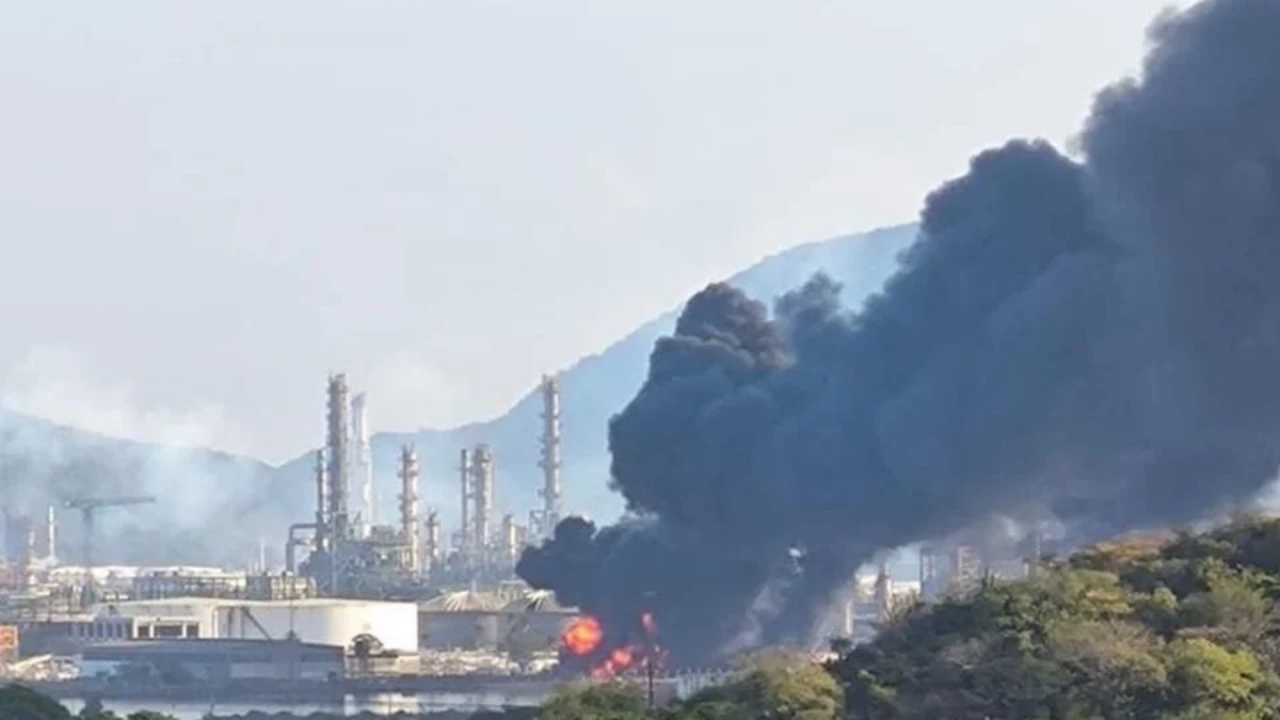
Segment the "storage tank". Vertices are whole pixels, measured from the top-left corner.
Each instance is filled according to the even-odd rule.
[[[400,653],[416,653],[418,648],[418,607],[412,603],[406,603],[320,598],[279,601],[251,601],[228,599],[176,598],[156,601],[124,602],[98,608],[99,614],[116,614],[134,617],[188,617],[197,620],[202,638],[265,640],[281,640],[293,637],[305,643],[340,646],[349,650],[356,636],[370,635],[376,638],[385,650]]]
[[[420,604],[419,609],[420,647],[434,649],[492,649],[497,646],[504,630],[505,616],[502,599],[490,593],[463,591],[441,596]]]
[[[303,642],[340,646],[350,649],[357,635],[370,635],[377,639],[385,650],[400,653],[416,653],[418,649],[418,607],[412,603],[332,599],[309,599],[290,602],[244,602],[227,605],[219,611],[219,624],[215,637],[230,639],[248,639],[263,638],[264,631],[273,639],[295,637]]]
[[[572,621],[578,616],[577,610],[559,605],[556,601],[552,592],[544,590],[534,590],[523,594],[509,603],[503,610],[509,614],[512,627],[554,646]]]

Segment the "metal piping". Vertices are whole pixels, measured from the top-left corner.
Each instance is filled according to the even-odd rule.
[[[291,525],[288,529],[288,536],[285,551],[285,561],[286,571],[294,574],[297,570],[296,555],[296,547],[303,545],[313,544],[318,535],[314,533],[317,529],[317,525],[313,523],[299,523]],[[313,543],[309,543],[304,539],[297,538],[296,533],[301,530],[313,530]]]
[[[414,574],[421,573],[421,546],[417,487],[419,479],[418,459],[414,447],[407,445],[401,449],[399,476],[401,480],[401,493],[400,500],[402,541],[406,547],[403,557],[404,569]]]

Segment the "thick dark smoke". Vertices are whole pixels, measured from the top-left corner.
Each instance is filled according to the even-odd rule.
[[[1044,142],[1017,142],[977,155],[965,176],[942,186],[924,204],[920,236],[895,277],[855,315],[841,309],[838,286],[823,276],[777,301],[773,314],[731,287],[713,284],[690,300],[673,335],[656,344],[645,386],[609,426],[614,482],[637,519],[599,530],[581,520],[567,519],[547,546],[527,551],[518,570],[525,579],[600,617],[618,643],[642,610],[653,610],[675,662],[702,662],[736,644],[807,638],[833,593],[875,554],[918,541],[946,537],[998,514],[1022,518],[1048,514],[1086,536],[1187,521],[1255,497],[1280,468],[1280,47],[1280,1],[1211,0],[1154,25],[1143,77],[1101,92],[1081,139],[1085,162],[1073,162]]]

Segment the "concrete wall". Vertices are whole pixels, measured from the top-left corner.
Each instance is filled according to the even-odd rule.
[[[180,667],[193,678],[212,681],[237,680],[280,680],[285,681],[294,679],[322,681],[342,677],[344,670],[343,661],[319,661],[309,660],[296,662],[234,662],[229,663],[177,662],[171,664]],[[152,664],[140,661],[104,660],[86,660],[79,664],[82,677],[96,677],[100,675],[111,675],[126,665]],[[153,674],[159,670],[153,666]]]
[[[193,640],[143,641],[89,647],[84,650],[80,665],[83,674],[91,676],[119,671],[130,665],[129,670],[158,677],[192,678],[215,681],[238,679],[325,679],[342,674],[344,660],[343,648],[336,646],[306,645],[298,643],[259,641]]]

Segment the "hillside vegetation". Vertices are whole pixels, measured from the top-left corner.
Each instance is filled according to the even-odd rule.
[[[1280,660],[1280,629],[1275,602],[1280,598],[1280,521],[1249,516],[1205,534],[1175,533],[1162,537],[1138,537],[1100,544],[1049,566],[1031,580],[1011,583],[988,581],[969,596],[906,611],[887,625],[874,643],[850,651],[830,669],[846,689],[850,717],[882,720],[916,718],[992,719],[1177,718],[1276,718],[1280,700],[1277,665]]]

